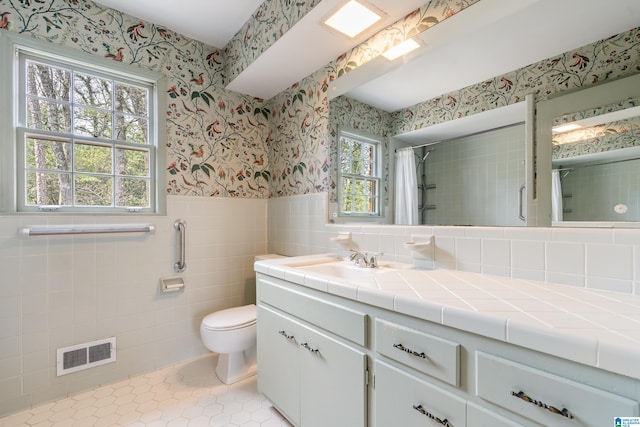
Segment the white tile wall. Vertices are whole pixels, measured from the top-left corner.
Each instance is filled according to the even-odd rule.
[[[483,227],[379,226],[351,224],[337,225],[327,224],[320,212],[325,212],[326,194],[311,195],[269,199],[269,250],[289,255],[334,252],[346,255],[347,249],[328,240],[344,230],[352,233],[352,247],[362,250],[384,253],[383,260],[414,263],[427,268],[433,267],[478,272],[626,293],[640,294],[640,229],[630,229]],[[434,234],[435,244],[435,259],[431,262],[415,259],[411,251],[405,248],[403,243],[411,240],[411,234]],[[314,211],[313,217],[297,216],[306,209]]]
[[[23,216],[0,216],[0,400],[0,414],[7,414],[33,405],[172,364],[206,352],[199,339],[199,324],[203,316],[212,311],[255,301],[254,255],[267,252],[267,200],[256,200],[169,196],[167,216],[123,217]],[[117,339],[117,362],[66,376],[56,377],[55,352],[57,348],[115,335]],[[101,224],[136,223],[154,223],[158,229],[152,234],[31,237],[18,236],[18,228],[29,225],[82,224],[97,222]],[[176,260],[177,235],[172,223],[179,218],[187,220],[185,291],[173,294],[160,294],[159,277],[174,275],[173,265]]]
[[[343,230],[352,232],[352,247],[373,252],[383,252],[382,260],[416,263],[422,267],[465,270],[630,293],[640,294],[640,230],[555,228],[537,229],[489,227],[422,227],[342,225],[327,225],[327,194],[322,193],[265,200],[177,197],[168,197],[168,216],[137,218],[142,222],[151,222],[157,225],[156,233],[137,236],[19,237],[17,231],[20,226],[94,222],[96,217],[49,216],[46,223],[33,216],[0,216],[0,361],[0,415],[184,360],[206,352],[199,340],[199,321],[210,311],[251,302],[255,296],[253,261],[254,255],[271,252],[287,255],[302,255],[328,252],[346,254],[349,248],[329,240]],[[118,336],[118,362],[60,378],[55,377],[55,348],[112,335]],[[174,274],[176,234],[172,224],[176,218],[185,218],[188,223],[186,288],[183,293],[168,295],[158,293],[158,278]],[[404,244],[414,234],[435,236],[435,260],[418,260]],[[100,223],[132,222],[118,217],[99,218]]]

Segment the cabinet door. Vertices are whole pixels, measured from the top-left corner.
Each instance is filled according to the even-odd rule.
[[[326,335],[304,326],[301,336],[305,339],[300,343],[301,359],[301,425],[305,427],[366,427],[366,355]]]
[[[380,427],[394,426],[411,427],[434,427],[438,426],[459,427],[466,427],[466,404],[465,400],[430,383],[422,380],[399,369],[382,362],[375,362],[375,415],[376,425]]]
[[[298,426],[300,422],[300,368],[299,364],[300,348],[299,336],[300,330],[296,322],[266,307],[258,305],[257,310],[257,353],[258,375],[258,389],[287,417]]]

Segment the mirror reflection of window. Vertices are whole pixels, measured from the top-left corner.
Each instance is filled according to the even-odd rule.
[[[339,137],[339,199],[339,214],[343,216],[380,216],[380,192],[381,168],[379,163],[381,142],[357,133],[341,130]]]

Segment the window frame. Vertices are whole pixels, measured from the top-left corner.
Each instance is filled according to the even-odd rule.
[[[0,108],[9,113],[0,116],[0,213],[42,213],[119,215],[136,213],[147,214],[166,214],[166,196],[164,175],[166,159],[166,126],[163,114],[166,110],[166,77],[158,73],[131,65],[124,64],[78,51],[6,32],[0,32],[0,89],[13,96],[0,98]],[[26,205],[25,192],[26,168],[24,162],[25,135],[33,133],[32,129],[27,128],[25,75],[20,72],[20,62],[27,59],[66,69],[73,68],[75,72],[85,73],[123,83],[148,89],[148,144],[141,144],[116,140],[38,130],[36,134],[57,139],[69,139],[107,145],[112,147],[139,148],[149,151],[149,207],[83,206],[61,206],[52,210]]]
[[[337,143],[337,166],[336,164],[338,182],[337,187],[337,199],[338,205],[337,213],[339,217],[380,218],[384,216],[383,209],[383,150],[384,142],[383,138],[368,134],[359,130],[343,127],[338,128]],[[341,140],[344,136],[374,146],[374,174],[370,176],[350,173],[343,173],[340,163]],[[347,212],[342,209],[344,200],[343,187],[343,177],[347,177],[362,178],[376,183],[376,194],[374,200],[376,208],[376,212],[371,213],[361,212]]]

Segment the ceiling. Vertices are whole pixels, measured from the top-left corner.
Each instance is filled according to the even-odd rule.
[[[607,2],[600,0],[523,0],[515,2],[511,0],[482,0],[421,34],[422,49],[402,63],[384,65],[388,68],[381,74],[379,66],[361,78],[363,84],[355,86],[351,85],[344,89],[338,87],[335,92],[339,92],[387,111],[395,111],[441,95],[517,69],[628,30],[640,25],[640,0],[615,0]],[[379,63],[386,61],[380,58]]]
[[[388,111],[394,111],[570,50],[630,29],[640,25],[640,0],[518,0],[482,0],[421,34],[422,49],[392,63],[382,58],[376,59],[335,81],[332,96],[344,94]],[[344,0],[322,0],[319,4],[228,85],[228,89],[258,97],[268,99],[330,62],[381,29],[424,4],[426,0],[368,0],[372,4],[386,13],[385,19],[369,32],[354,39],[341,36],[320,24]],[[104,5],[166,27],[215,47],[224,47],[263,1],[259,0],[230,1],[226,0],[98,0]]]
[[[270,98],[332,61],[345,52],[363,42],[371,36],[424,4],[426,0],[365,0],[372,5],[386,15],[372,27],[352,39],[327,28],[321,23],[346,0],[322,0],[275,43],[228,85],[227,89],[265,99]],[[98,0],[99,3],[147,21],[164,26],[180,33],[218,48],[224,48],[228,42],[241,28],[264,0],[182,0],[178,2],[171,0]]]
[[[126,13],[132,16],[166,27],[184,35],[218,48],[224,48],[229,41],[242,27],[264,0],[132,0],[98,0],[97,2],[103,5]]]

